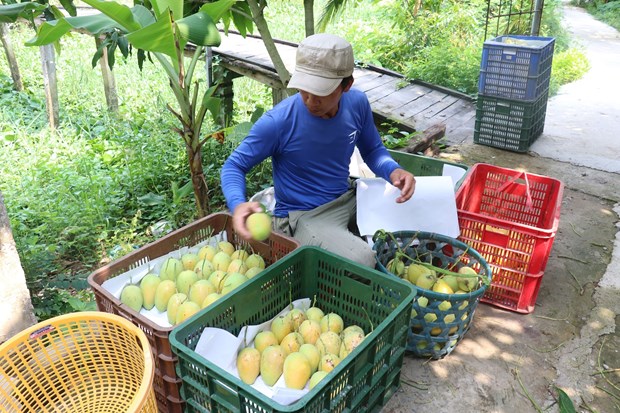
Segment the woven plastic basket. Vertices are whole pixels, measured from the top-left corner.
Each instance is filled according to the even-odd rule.
[[[0,412],[77,412],[82,413],[157,412],[156,401],[152,385],[154,374],[152,355],[145,334],[130,322],[117,315],[94,311],[67,314],[41,322],[19,333],[0,346]]]
[[[491,279],[491,271],[487,263],[479,253],[464,243],[453,238],[433,233],[418,231],[400,231],[382,234],[379,230],[374,237],[374,249],[377,253],[377,268],[385,273],[398,277],[387,269],[389,261],[396,256],[397,251],[401,251],[414,260],[430,264],[436,267],[455,272],[464,266],[470,267],[487,282],[480,284],[479,288],[463,294],[450,294],[433,291],[418,287],[412,309],[407,344],[407,350],[416,356],[440,359],[451,353],[469,329],[477,306]],[[412,260],[408,259],[405,265],[410,265]]]

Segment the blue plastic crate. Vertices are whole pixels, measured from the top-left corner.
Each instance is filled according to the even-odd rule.
[[[548,91],[553,57],[555,39],[551,37],[542,37],[511,35],[505,35],[493,39],[484,43],[479,80],[479,93],[488,96],[502,97],[507,99],[531,101],[535,100]]]

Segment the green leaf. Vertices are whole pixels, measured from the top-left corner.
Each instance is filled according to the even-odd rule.
[[[143,6],[138,5],[131,9],[128,7],[117,3],[113,1],[89,0],[84,0],[85,3],[96,9],[116,22],[127,32],[131,32],[138,30],[142,27],[138,21],[134,18],[134,12],[138,9],[143,8]]]
[[[72,0],[58,0],[60,1],[60,3],[69,14],[71,16],[75,16],[77,15],[77,11],[75,5]]]
[[[230,8],[236,3],[236,0],[221,0],[211,3],[207,3],[200,8],[200,12],[206,13],[210,16],[213,21],[219,21],[225,14],[229,13]]]
[[[199,12],[175,22],[181,35],[185,40],[198,45],[205,46],[219,46],[221,43],[221,36],[214,22],[208,14],[203,12]]]
[[[178,20],[184,17],[183,14],[183,0],[152,0],[152,6],[155,13],[158,16],[168,9],[172,12],[173,18],[174,20]]]
[[[572,401],[568,395],[560,388],[556,387],[557,393],[558,393],[559,405],[560,413],[576,413],[576,411]]]
[[[21,17],[26,19],[31,20],[32,16],[41,14],[46,8],[46,5],[40,4],[33,2],[23,2],[25,3],[20,3],[5,5],[0,5],[0,23],[10,23],[14,22]]]
[[[148,51],[161,53],[171,57],[175,62],[177,57],[177,53],[171,19],[169,13],[163,13],[155,23],[128,34],[127,39],[134,47]]]
[[[116,23],[105,15],[99,14],[98,15],[74,17],[70,17],[43,23],[39,28],[36,36],[32,39],[26,42],[26,46],[41,46],[55,42],[68,32],[74,29],[82,29],[94,34],[98,34],[104,31],[112,29],[116,27]]]

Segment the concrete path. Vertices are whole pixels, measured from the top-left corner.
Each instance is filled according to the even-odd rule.
[[[547,108],[544,133],[530,148],[531,152],[539,156],[607,172],[620,173],[620,33],[613,28],[597,20],[581,9],[568,5],[564,5],[563,22],[571,34],[576,45],[582,46],[591,64],[591,68],[582,79],[561,87],[557,95],[549,99]]]

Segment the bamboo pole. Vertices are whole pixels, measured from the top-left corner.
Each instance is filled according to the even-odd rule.
[[[59,104],[57,86],[55,55],[53,45],[49,44],[40,47],[40,52],[42,67],[46,100],[46,105],[49,125],[53,129],[57,128],[59,121]]]
[[[0,39],[5,51],[9,66],[13,83],[13,89],[17,91],[23,91],[23,84],[22,82],[18,64],[14,53],[12,45],[8,36],[8,28],[7,23],[0,23]]]

